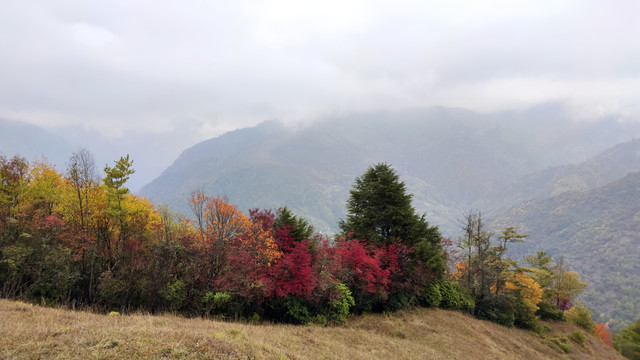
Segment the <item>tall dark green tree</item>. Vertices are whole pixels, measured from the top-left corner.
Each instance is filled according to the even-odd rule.
[[[347,217],[338,224],[345,235],[352,234],[353,238],[360,239],[366,239],[369,244],[389,244],[400,241],[413,247],[415,258],[430,268],[434,273],[439,275],[443,273],[445,268],[445,258],[441,243],[441,235],[437,227],[431,226],[426,220],[424,214],[419,215],[411,204],[412,194],[407,194],[405,185],[391,166],[385,163],[379,163],[369,168],[362,176],[356,178],[347,203]]]

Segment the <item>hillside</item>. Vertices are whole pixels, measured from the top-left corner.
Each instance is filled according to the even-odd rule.
[[[572,123],[560,107],[550,105],[519,112],[480,114],[458,109],[435,108],[388,112],[377,112],[329,118],[294,129],[273,121],[266,122],[254,127],[234,131],[198,144],[187,150],[160,176],[142,189],[140,193],[159,203],[166,203],[174,209],[189,215],[188,200],[191,192],[198,189],[213,195],[225,194],[243,210],[251,207],[276,208],[286,205],[325,231],[337,231],[337,221],[344,216],[344,205],[354,179],[371,165],[378,162],[387,162],[395,166],[410,192],[414,194],[414,204],[419,211],[426,212],[431,223],[439,225],[445,234],[456,236],[458,232],[457,220],[466,210],[486,203],[482,200],[496,188],[501,189],[524,175],[552,166],[582,161],[619,142],[640,135],[640,130],[611,120],[592,123]]]
[[[558,195],[570,191],[586,191],[620,179],[630,172],[640,170],[640,139],[635,139],[630,141],[616,145],[585,161],[577,164],[561,165],[523,176],[505,187],[494,191],[494,193],[487,197],[486,204],[493,209],[520,203],[524,201]]]
[[[522,232],[530,235],[524,243],[513,247],[513,256],[519,257],[525,254],[531,254],[538,250],[545,251],[556,258],[563,255],[574,270],[578,271],[583,279],[589,283],[583,297],[585,302],[593,309],[597,321],[604,322],[612,320],[611,324],[616,330],[635,319],[640,311],[640,265],[637,261],[640,257],[640,172],[634,172],[615,182],[587,191],[572,191],[522,204],[501,215],[496,216],[495,228],[499,229],[505,226],[516,226]]]
[[[551,339],[564,337],[577,329],[572,325],[561,323],[550,324],[552,330],[542,338],[531,332],[507,327],[475,319],[462,313],[435,309],[415,309],[387,315],[367,315],[353,318],[343,327],[298,326],[265,324],[257,325],[182,318],[170,315],[158,316],[147,315],[109,316],[85,312],[46,308],[0,299],[0,356],[4,358],[153,358],[296,359],[414,359],[418,358],[439,359],[623,359],[620,355],[592,334],[586,334],[586,341],[583,345],[569,342],[570,353],[566,354],[553,344]]]
[[[51,161],[58,165],[62,166],[69,157],[71,153],[75,150],[73,146],[62,138],[33,125],[0,119],[0,153],[6,157],[12,157],[17,154],[29,160],[39,159],[45,156]]]

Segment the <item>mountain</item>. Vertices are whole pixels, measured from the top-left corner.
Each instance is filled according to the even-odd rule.
[[[577,271],[589,285],[583,295],[584,301],[592,308],[599,322],[610,322],[614,329],[618,329],[635,319],[640,311],[640,266],[640,178],[640,172],[632,172],[617,181],[586,191],[566,191],[557,195],[524,203],[502,214],[495,217],[494,226],[496,230],[509,226],[516,226],[521,233],[530,234],[526,241],[513,247],[511,255],[518,258],[526,254],[534,254],[537,250],[544,251],[556,258],[563,255],[573,270]]]
[[[433,224],[439,225],[444,233],[454,236],[458,233],[457,219],[468,209],[486,204],[487,195],[504,188],[524,175],[552,166],[583,161],[612,145],[640,135],[639,126],[619,123],[612,119],[587,123],[573,122],[561,106],[550,104],[522,111],[481,114],[459,109],[437,108],[372,112],[330,117],[297,128],[287,127],[275,121],[267,121],[255,127],[237,130],[200,143],[184,151],[163,174],[139,191],[158,203],[165,203],[189,216],[188,200],[192,191],[203,190],[210,195],[226,195],[241,208],[276,208],[286,205],[325,231],[336,232],[338,219],[344,217],[345,203],[354,180],[370,166],[378,162],[388,162],[394,166],[414,197],[414,205],[418,211],[427,213],[428,220]]]
[[[58,169],[62,169],[66,160],[75,149],[72,145],[61,137],[46,131],[36,126],[23,123],[0,119],[0,153],[6,157],[12,157],[17,154],[25,158],[30,161],[40,159],[44,156],[50,161],[58,165]]]
[[[595,188],[620,179],[631,172],[640,170],[640,139],[636,139],[616,145],[583,162],[577,164],[561,165],[526,175],[512,182],[505,187],[497,189],[484,200],[488,208],[505,210],[505,208],[526,201],[560,194],[569,191],[584,191]]]

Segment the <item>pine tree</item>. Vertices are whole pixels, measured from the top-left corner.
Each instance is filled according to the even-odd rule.
[[[415,251],[415,258],[431,269],[434,273],[439,275],[443,273],[445,266],[445,258],[442,250],[441,236],[437,227],[430,226],[423,215],[418,215],[411,203],[412,195],[406,193],[405,185],[389,164],[379,163],[369,168],[361,177],[356,178],[347,203],[347,215],[346,220],[341,220],[339,225],[344,235],[350,235],[356,239],[366,239],[369,244],[379,245],[383,244],[387,245],[400,241],[413,247]]]

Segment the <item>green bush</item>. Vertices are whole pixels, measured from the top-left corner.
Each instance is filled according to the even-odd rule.
[[[614,335],[613,339],[613,343],[616,349],[624,356],[629,359],[636,360],[640,360],[640,320],[639,320],[625,328],[618,333]]]
[[[565,353],[569,353],[573,351],[573,348],[570,343],[567,337],[564,337],[560,338],[551,338],[546,340],[546,343],[552,347],[553,347]]]
[[[549,320],[566,321],[565,315],[563,310],[559,309],[555,304],[546,302],[540,302],[538,305],[539,309],[536,313],[540,319],[545,320]]]
[[[428,307],[436,307],[441,305],[442,299],[442,295],[440,289],[439,282],[433,282],[420,294],[419,299],[420,305]]]
[[[514,325],[518,327],[531,330],[535,330],[539,327],[540,323],[536,315],[537,308],[529,302],[525,302],[523,298],[519,296],[514,296],[511,301],[514,311]]]
[[[231,295],[225,292],[207,292],[202,299],[201,304],[201,310],[210,315],[213,314],[220,314],[228,312],[228,306],[231,301]]]
[[[565,316],[569,321],[586,330],[590,332],[595,332],[595,325],[593,320],[591,311],[587,308],[583,306],[575,306],[569,310],[565,312]]]
[[[260,320],[260,317],[258,313],[254,312],[252,316],[250,317],[248,322],[253,325],[255,325],[259,324]]]
[[[383,305],[383,311],[396,311],[400,309],[409,307],[410,306],[415,305],[415,299],[416,301],[415,295],[404,292],[397,292],[390,294],[386,300]]]
[[[302,324],[306,324],[311,321],[311,317],[310,313],[308,309],[297,297],[293,296],[289,296],[284,303],[284,305],[288,322]]]
[[[323,326],[323,327],[327,325],[327,320],[326,316],[319,314],[318,314],[311,319],[311,323],[319,326]]]
[[[516,319],[516,311],[512,303],[513,299],[505,296],[492,296],[477,302],[475,310],[477,317],[483,319],[497,323],[504,326],[514,326]]]
[[[340,324],[345,323],[351,307],[355,305],[355,302],[350,290],[345,284],[341,283],[337,286],[341,294],[340,298],[332,303],[332,311],[330,315],[330,319],[334,322]]]
[[[441,294],[441,301],[440,306],[444,308],[471,312],[475,307],[475,302],[466,289],[465,289],[456,282],[447,280],[443,280],[438,283],[438,287]]]
[[[187,298],[187,290],[186,286],[183,281],[177,279],[173,281],[168,283],[165,288],[162,292],[162,296],[166,301],[170,310],[174,311],[178,311],[182,308],[184,303]]]
[[[586,340],[586,336],[583,332],[579,330],[575,330],[567,335],[567,338],[573,342],[580,345],[584,344]]]
[[[102,303],[108,308],[119,308],[125,306],[125,300],[128,288],[127,284],[122,280],[112,275],[112,273],[107,270],[100,276],[98,288],[99,297]]]

